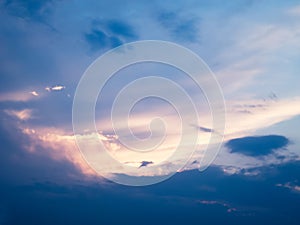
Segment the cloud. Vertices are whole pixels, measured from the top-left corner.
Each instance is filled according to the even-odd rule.
[[[148,166],[149,165],[154,163],[151,161],[142,161],[139,167],[139,168]]]
[[[1,93],[0,96],[0,102],[25,102],[36,99],[40,95],[35,91],[28,91],[24,90],[26,91],[19,91],[11,92]]]
[[[92,22],[92,29],[88,32],[84,34],[85,39],[90,46],[92,50],[96,51],[97,50],[116,47],[128,41],[133,40],[137,38],[137,35],[133,29],[130,25],[124,22],[117,20],[99,21],[97,20]]]
[[[178,116],[168,109],[151,107],[151,109],[140,112],[132,115],[126,120],[118,118],[117,129],[119,135],[112,138],[108,138],[107,134],[112,134],[117,130],[113,130],[110,118],[106,119],[102,118],[96,122],[98,128],[103,129],[103,137],[101,138],[107,148],[107,151],[117,160],[123,163],[132,162],[133,167],[139,167],[141,161],[151,161],[156,164],[163,162],[161,166],[161,171],[154,171],[152,175],[158,175],[167,174],[173,172],[178,164],[182,163],[183,158],[178,157],[177,159],[171,162],[166,161],[178,147],[178,142],[181,136],[180,123],[178,123]],[[277,101],[265,100],[254,100],[232,101],[228,102],[227,123],[224,140],[227,141],[253,135],[258,131],[277,123],[282,122],[299,114],[298,99],[281,99]],[[224,166],[224,170],[232,172],[229,173],[238,173],[243,169],[266,165],[283,163],[295,159],[295,155],[289,150],[278,149],[272,154],[262,154],[261,157],[251,157],[245,154],[232,154],[227,151],[221,151],[214,164]],[[131,144],[132,139],[128,126],[136,137],[148,137],[150,130],[154,138],[149,143],[156,144],[159,138],[166,134],[166,142],[162,143],[158,148],[159,151],[147,152],[140,155],[127,148],[123,143]],[[199,126],[206,131],[199,134],[198,147],[195,153],[183,170],[191,170],[199,167],[199,163],[193,163],[194,160],[200,161],[203,156],[203,152],[210,138],[211,124],[209,123],[210,119],[206,114],[201,114],[201,124],[205,124],[205,126]],[[163,130],[158,127],[153,126],[149,127],[153,118],[158,116],[163,119],[167,125],[167,130]],[[195,130],[195,126],[190,125],[191,130],[183,135],[192,135]],[[240,110],[248,109],[249,113],[241,113]],[[255,171],[247,171],[248,175],[257,173]],[[191,148],[188,143],[185,148]],[[130,174],[140,176],[143,171],[139,174]],[[120,173],[123,171],[115,171]]]
[[[297,225],[299,221],[299,198],[295,195],[273,185],[284,180],[286,176],[291,177],[298,176],[299,164],[293,167],[286,165],[269,169],[263,174],[262,179],[255,179],[238,175],[232,176],[225,175],[222,171],[215,167],[203,173],[196,171],[190,171],[177,174],[164,182],[146,187],[128,187],[111,183],[88,182],[81,180],[69,184],[53,181],[35,180],[16,187],[1,183],[1,190],[0,195],[3,206],[7,206],[7,218],[11,224],[21,224],[25,221],[31,224],[38,224],[42,221],[46,221],[46,225],[54,223],[60,225],[69,222],[75,225],[80,224],[126,224],[139,225],[142,219],[144,224],[159,224],[163,221],[175,225],[184,224],[187,218],[192,218],[189,224],[196,225],[201,221],[212,225],[218,225],[225,221],[230,224],[263,224],[267,221],[275,221],[279,224],[283,224],[287,221],[292,225]],[[215,191],[199,188],[204,185],[212,187]],[[111,217],[112,213],[121,215],[117,217]],[[149,218],[149,211],[156,215]],[[181,215],[177,217],[170,217],[170,215]],[[134,219],[130,213],[134,211]],[[88,216],[92,220],[85,220]],[[278,175],[274,177],[274,172]],[[111,201],[111,205],[106,203]],[[14,208],[13,212],[10,207]]]
[[[201,49],[208,49],[208,63],[217,76],[226,97],[231,99],[256,94],[256,96],[262,96],[269,92],[274,91],[278,94],[282,94],[292,96],[293,94],[299,94],[294,82],[299,80],[293,71],[298,58],[299,38],[300,28],[296,18],[291,18],[284,13],[285,7],[273,7],[267,14],[262,14],[262,11],[257,12],[252,10],[255,8],[250,7],[242,14],[232,14],[230,19],[225,21],[221,15],[218,20],[205,21],[205,16],[203,16],[202,30],[208,30],[208,33],[201,31],[201,37],[206,46]],[[288,85],[279,85],[277,80],[285,80]],[[267,5],[263,4],[262,8],[266,9]],[[254,14],[258,16],[258,20],[253,17]],[[274,15],[278,16],[275,21]]]
[[[276,123],[276,125],[268,126],[256,121],[260,125],[265,125],[265,127],[258,128],[253,131],[245,131],[247,132],[241,130],[233,135],[229,134],[225,136],[224,147],[220,152],[212,164],[220,166],[227,174],[243,174],[247,176],[255,176],[261,172],[257,169],[258,167],[271,166],[283,164],[295,161],[300,159],[300,154],[298,146],[299,144],[298,135],[296,131],[299,124],[299,116],[286,121],[286,120]],[[240,152],[232,153],[230,149],[226,146],[226,142],[233,139],[237,139],[247,137],[264,136],[269,134],[279,134],[289,140],[288,146],[281,148],[273,150],[268,154],[262,148],[257,148],[257,151],[263,151],[264,155],[259,155],[255,156],[247,154]],[[264,115],[270,115],[266,109],[260,109],[261,113],[257,114]],[[242,123],[246,118],[241,118],[237,116],[236,119],[236,123]],[[233,124],[228,121],[227,127]],[[251,116],[251,113],[246,115]],[[255,108],[256,110],[259,108]]]
[[[286,182],[288,183],[280,184],[276,184],[277,187],[283,187],[291,190],[292,191],[297,192],[295,193],[300,193],[300,186],[295,184],[291,182]]]
[[[299,79],[295,73],[299,67],[299,24],[297,19],[298,11],[292,10],[288,20],[279,13],[287,7],[276,7],[286,2],[270,4],[259,1],[246,1],[242,3],[225,3],[219,0],[206,3],[186,0],[181,2],[167,1],[138,1],[126,4],[121,1],[92,1],[87,4],[81,1],[61,1],[52,8],[52,1],[32,1],[10,0],[1,5],[0,69],[1,109],[12,110],[11,117],[29,119],[24,123],[6,116],[1,122],[17,122],[18,126],[5,125],[11,132],[1,132],[0,211],[2,216],[2,207],[9,211],[7,224],[95,224],[153,224],[167,223],[182,224],[189,218],[191,224],[203,223],[220,224],[225,221],[231,224],[261,224],[275,221],[279,224],[299,224],[299,197],[288,190],[298,190],[299,184],[294,180],[299,178],[299,165],[294,167],[283,165],[284,160],[273,161],[280,150],[285,157],[288,151],[282,149],[272,150],[270,154],[253,157],[243,154],[227,154],[227,158],[235,167],[226,167],[226,159],[220,158],[221,164],[210,167],[204,174],[197,171],[182,172],[165,182],[145,188],[128,188],[112,184],[107,189],[97,183],[93,185],[83,181],[83,177],[91,177],[76,147],[71,127],[71,100],[62,98],[63,94],[46,94],[44,88],[47,84],[54,84],[58,80],[65,84],[72,94],[83,70],[95,59],[86,54],[87,45],[94,50],[104,50],[138,38],[172,40],[185,45],[201,55],[216,73],[224,91],[228,108],[228,118],[225,140],[251,137],[264,128],[299,115],[299,100],[290,97],[299,95]],[[121,155],[123,162],[133,156],[125,152],[117,137],[105,133],[100,137],[110,150]],[[200,135],[204,143],[213,129],[208,117],[201,117]],[[143,126],[147,117],[143,115],[137,118],[133,117],[133,128],[137,135],[146,134],[147,126]],[[20,113],[26,107],[39,113],[39,121],[31,120],[26,113]],[[273,90],[280,97],[277,102],[259,101]],[[161,153],[152,158],[136,159],[136,168],[144,161],[157,163],[161,158]],[[224,203],[245,211],[238,216],[228,213]],[[159,175],[173,170],[170,162],[151,175]],[[6,183],[6,179],[22,180],[27,184],[17,187]],[[174,149],[177,139],[172,136],[165,149]],[[77,180],[78,185],[62,186],[61,183],[72,179]],[[213,188],[213,193],[199,189],[202,185]],[[24,87],[34,87],[38,85],[43,88],[24,91]],[[173,118],[169,117],[172,132],[176,127]],[[41,20],[56,28],[50,30]],[[292,140],[282,129],[279,133]],[[289,128],[297,135],[297,127]],[[153,210],[154,217],[149,216],[149,210]],[[189,169],[196,168],[198,163],[194,163]],[[240,4],[245,5],[245,10],[240,10]],[[199,162],[198,154],[192,161]],[[100,18],[99,23],[94,24],[95,18]],[[44,101],[30,101],[40,98]],[[280,183],[284,188],[275,187]],[[136,212],[133,220],[131,212]],[[201,196],[199,203],[194,202]],[[158,16],[156,12],[165,12]]]
[[[102,141],[107,150],[114,158],[122,163],[130,161],[136,162],[133,166],[138,168],[143,161],[152,162],[156,164],[163,162],[158,170],[152,172],[151,176],[168,174],[176,171],[176,165],[182,164],[181,154],[172,163],[167,161],[177,148],[181,133],[179,128],[180,126],[177,114],[172,115],[170,109],[155,109],[153,108],[146,112],[140,112],[129,118],[129,121],[123,120],[118,124],[120,133],[123,139],[131,137],[126,131],[129,125],[136,136],[142,136],[149,131],[149,124],[151,124],[152,119],[160,115],[168,125],[166,132],[167,136],[164,143],[155,151],[147,153],[139,154],[126,148],[120,141],[119,137],[113,133],[111,120],[97,121],[97,127],[103,129],[103,132],[93,134],[88,131],[81,136],[89,143],[93,135],[94,135]],[[230,122],[227,126],[227,130],[225,134],[225,140],[230,140],[252,135],[255,131],[285,120],[297,113],[297,101],[282,99],[276,102],[267,102],[262,100],[256,101],[235,101],[229,102],[230,104],[227,117]],[[54,150],[49,152],[49,157],[59,161],[63,159],[75,164],[80,169],[85,167],[80,160],[81,155],[72,153],[76,148],[74,136],[70,133],[66,127],[65,121],[69,119],[68,113],[63,119],[61,113],[57,110],[51,117],[55,116],[61,120],[50,121],[47,125],[47,121],[35,122],[22,127],[24,134],[28,135],[31,139],[31,145],[28,147],[29,151],[35,153],[39,145]],[[261,155],[266,157],[263,162],[246,158],[247,154],[240,154],[246,157],[242,159],[235,158],[230,153],[222,159],[216,161],[216,165],[224,166],[228,172],[230,165],[235,165],[236,174],[244,168],[254,167],[260,165],[285,162],[291,159],[287,150],[281,154],[285,159],[280,159],[275,155]],[[207,129],[203,134],[199,135],[199,148],[190,160],[190,163],[182,170],[191,170],[199,167],[199,163],[191,163],[196,160],[199,161],[203,155],[203,150],[209,139],[209,133]],[[45,106],[38,108],[39,114],[47,114],[54,106],[59,109],[61,105],[65,105],[65,102],[51,103],[49,111],[47,108],[49,101],[44,101]],[[151,126],[151,130],[153,135],[153,145],[161,137],[162,133],[161,127]],[[210,129],[209,119],[202,115],[201,123],[206,124],[200,128]],[[109,173],[113,172],[120,173],[122,170],[115,168],[109,168],[104,172]],[[245,108],[252,113],[246,114],[238,112]],[[270,120],[271,123],[263,122],[257,122],[265,119]],[[142,170],[140,173],[131,175],[140,176],[144,174]],[[191,126],[191,134],[195,132],[195,128]],[[55,122],[57,129],[51,128]],[[250,127],[244,125],[244,123],[248,123]],[[191,135],[188,131],[185,135]],[[72,159],[72,155],[78,155]],[[191,147],[187,144],[186,148]]]
[[[194,42],[198,40],[199,38],[198,33],[198,29],[197,25],[199,24],[199,20],[194,19],[196,18],[181,16],[179,12],[160,12],[157,18],[161,25],[171,33],[172,37],[173,38],[177,40],[183,41]]]
[[[288,145],[289,141],[286,137],[278,135],[268,135],[266,136],[253,136],[234,139],[228,141],[225,145],[232,153],[239,153],[251,156],[256,156],[267,155],[271,153],[275,150],[286,147]]]
[[[79,167],[65,158],[60,157],[59,159],[54,157],[54,148],[50,148],[50,147],[32,138],[35,135],[41,138],[46,138],[33,129],[22,130],[20,128],[20,123],[5,119],[0,121],[0,140],[1,144],[0,159],[1,167],[0,174],[1,192],[3,189],[3,183],[9,183],[9,185],[18,185],[31,183],[33,181],[47,181],[63,183],[65,184],[74,182],[78,179],[89,179],[89,175],[84,175]],[[1,118],[7,118],[7,115],[3,114]],[[3,202],[3,198],[1,197],[1,205]],[[54,146],[58,144],[52,143]],[[61,149],[57,149],[59,152]]]
[[[31,21],[25,21],[3,15],[2,21],[6,22],[2,24],[8,40],[3,40],[3,64],[0,68],[7,68],[0,73],[4,76],[1,86],[8,86],[9,91],[18,83],[29,86],[33,82],[42,83],[42,87],[57,80],[55,76],[63,76],[74,86],[81,73],[93,59],[86,56],[85,45],[109,48],[124,42],[140,38],[159,37],[166,40],[170,35],[174,36],[179,44],[189,41],[197,40],[201,30],[201,39],[206,36],[205,45],[193,46],[195,51],[203,53],[205,59],[208,52],[212,52],[213,58],[222,61],[221,66],[214,67],[217,71],[218,78],[224,81],[222,87],[226,86],[225,95],[231,90],[234,96],[242,97],[240,102],[232,100],[231,95],[227,100],[229,108],[226,135],[226,140],[251,135],[260,129],[293,117],[299,113],[299,100],[294,100],[288,97],[280,99],[277,103],[262,102],[256,99],[250,100],[245,99],[246,88],[255,93],[250,87],[251,81],[258,86],[253,77],[266,71],[261,62],[273,57],[278,49],[295,44],[281,40],[292,38],[296,41],[298,29],[296,25],[294,30],[284,24],[271,24],[267,21],[262,22],[249,19],[247,13],[252,13],[251,8],[244,11],[246,14],[232,13],[233,4],[228,5],[224,8],[213,4],[208,7],[201,4],[195,4],[186,11],[178,9],[187,4],[179,4],[176,10],[172,10],[174,4],[169,2],[163,4],[156,2],[157,8],[150,12],[132,10],[132,5],[111,4],[93,2],[89,6],[75,2],[60,2],[52,13],[51,22],[59,32],[55,32]],[[70,125],[71,103],[60,99],[53,99],[47,98],[32,107],[37,108],[42,117],[38,125],[58,126],[63,135],[70,135],[63,130]],[[30,11],[34,15],[46,15],[50,5],[40,3],[17,1],[7,1],[10,8],[17,10],[23,7],[27,15]],[[202,143],[207,141],[212,130],[209,118],[205,118],[199,129],[205,136]],[[144,117],[138,118],[133,117],[134,128],[138,135],[145,134]],[[225,15],[207,16],[206,10],[226,11],[226,15],[233,14],[228,21],[218,17]],[[119,144],[117,140],[112,140],[108,144],[111,149],[122,152],[123,146]],[[142,16],[139,23],[144,27],[142,35],[131,15]],[[21,92],[17,99],[32,99],[36,97],[33,91],[29,96]],[[165,146],[168,150],[176,148],[175,137]],[[48,87],[48,91],[62,90],[62,85]],[[136,160],[137,162],[150,161],[156,162],[159,157]],[[82,42],[82,37],[90,38],[90,42]],[[44,93],[39,89],[35,92],[41,97]],[[266,57],[265,52],[272,53],[272,57]],[[30,124],[28,128],[35,129],[34,124]],[[282,74],[276,78],[277,82],[282,78]],[[246,26],[240,24],[241,20],[245,22]],[[273,76],[264,76],[272,78],[268,79],[273,81]],[[77,15],[82,15],[80,22]],[[208,64],[213,64],[208,58]],[[171,130],[175,125],[171,123]],[[288,56],[279,54],[284,58]],[[161,26],[156,26],[158,21]],[[207,27],[202,27],[205,22]],[[29,69],[24,69],[23,64]],[[267,91],[263,87],[261,91]],[[62,111],[66,112],[62,117]],[[143,7],[147,4],[142,2]],[[8,57],[11,52],[15,53]],[[287,83],[292,80],[288,78]],[[64,18],[63,23],[60,18]],[[85,59],[83,64],[81,59]],[[56,72],[52,70],[58,68]]]
[[[33,90],[29,88],[27,88],[23,90],[0,93],[0,102],[28,102],[34,100],[40,100],[41,98],[46,96],[45,91],[45,90],[48,92],[57,91],[61,91],[65,89],[66,87],[62,85],[57,85],[50,87],[46,87],[44,91],[41,87],[37,87],[36,90]]]
[[[191,125],[203,132],[209,133],[214,132],[214,130],[210,128],[204,127],[203,126]]]
[[[89,44],[92,50],[98,50],[103,48],[107,48],[116,47],[122,44],[122,42],[119,38],[115,37],[110,37],[106,35],[103,31],[96,29],[92,29],[90,32],[85,34],[85,39]]]
[[[229,100],[226,102],[227,108],[226,125],[227,123],[226,132],[227,136],[228,136],[227,140],[232,136],[238,137],[245,136],[258,130],[292,118],[300,114],[300,109],[298,106],[300,102],[299,96],[294,98],[290,98],[282,99],[276,101],[263,99],[263,100],[258,99],[248,100],[239,100],[237,101]]]
[[[2,205],[14,206],[15,211],[9,211],[9,218],[12,224],[21,224],[20,220],[34,224],[47,218],[50,212],[52,216],[47,224],[53,224],[55,219],[59,225],[71,220],[73,225],[82,220],[82,215],[89,215],[93,217],[92,224],[96,221],[100,223],[112,223],[111,213],[124,213],[123,216],[129,215],[124,210],[124,205],[131,206],[126,208],[130,211],[134,210],[138,216],[145,217],[151,208],[159,217],[159,221],[163,219],[170,221],[169,215],[175,212],[185,217],[181,220],[177,218],[174,223],[182,224],[187,216],[208,221],[212,224],[220,224],[220,220],[225,219],[234,225],[238,214],[239,222],[252,224],[249,219],[266,221],[266,218],[284,222],[288,217],[292,224],[297,224],[299,199],[295,195],[276,186],[276,184],[286,184],[286,180],[296,180],[299,176],[300,161],[288,164],[268,166],[259,168],[260,173],[254,178],[239,174],[229,175],[224,173],[220,167],[213,166],[203,173],[196,170],[178,173],[173,177],[161,183],[147,187],[139,188],[127,187],[107,182],[99,182],[94,175],[91,180],[84,180],[89,176],[81,171],[73,162],[77,150],[71,150],[77,146],[73,144],[72,132],[67,133],[54,129],[23,129],[21,133],[16,127],[4,126],[11,130],[10,134],[1,130],[0,140],[4,147],[0,152],[1,171],[0,176],[1,189],[0,196]],[[113,220],[117,223],[132,222],[132,217],[122,217],[122,221]],[[66,208],[71,208],[73,213],[66,212],[62,219],[61,212]],[[30,144],[34,144],[35,148],[31,151],[23,149]],[[110,207],[104,206],[107,201],[118,202]],[[213,188],[213,192],[200,187],[204,185]],[[69,145],[71,151],[66,151],[65,145]],[[19,186],[11,185],[13,179]],[[192,220],[192,224],[197,224],[199,220]],[[109,140],[109,136],[105,136],[102,140]],[[148,224],[159,222],[155,219]],[[98,212],[99,206],[105,210]],[[30,216],[34,212],[38,215],[34,217]],[[283,204],[289,207],[282,210]],[[75,207],[87,204],[87,207]],[[140,224],[135,219],[133,224]],[[216,218],[214,213],[218,213],[218,217]],[[181,210],[184,205],[185,210]],[[199,211],[204,213],[199,215]],[[53,205],[54,200],[57,204]],[[58,155],[62,153],[67,155]],[[27,199],[31,201],[23,201]]]
[[[111,20],[105,23],[104,21],[104,25],[111,34],[117,35],[124,38],[132,39],[137,38],[137,35],[132,27],[128,24],[124,22],[116,20]]]
[[[53,0],[38,1],[32,0],[5,0],[3,4],[9,11],[12,15],[27,19],[31,19],[37,21],[43,21],[45,20],[45,16],[49,15],[49,11],[51,11],[52,7]]]
[[[54,91],[60,91],[66,88],[65,86],[60,85],[56,85],[51,87],[46,87],[45,90],[49,92]]]
[[[31,91],[30,93],[34,96],[39,96],[39,94],[35,91]]]
[[[228,213],[235,212],[238,210],[234,207],[231,207],[229,204],[213,200],[214,201],[210,200],[198,200],[199,203],[205,205],[218,205],[222,206],[226,208]]]
[[[23,110],[5,110],[6,113],[11,116],[15,117],[20,120],[25,121],[32,118],[32,112],[34,112],[30,109],[25,109]]]
[[[300,16],[300,5],[296,5],[290,8],[286,11],[289,15],[296,16]]]
[[[88,177],[91,176],[95,176],[96,174],[88,165],[77,148],[74,136],[69,134],[67,134],[60,130],[51,128],[37,128],[33,129],[33,128],[24,127],[20,129],[25,136],[30,140],[25,147],[27,151],[33,154],[39,154],[39,148],[41,147],[45,149],[50,149],[47,151],[48,157],[55,161],[61,162],[62,161],[67,161],[84,174]]]

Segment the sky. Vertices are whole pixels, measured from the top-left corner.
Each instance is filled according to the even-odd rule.
[[[0,225],[39,224],[264,224],[298,224],[300,197],[300,88],[300,1],[241,0],[237,1],[205,0],[165,1],[47,0],[43,1],[27,0],[0,0],[0,7],[0,186]],[[154,62],[140,62],[122,68],[111,76],[101,91],[94,106],[95,130],[74,130],[74,103],[78,97],[79,84],[95,62],[109,51],[118,47],[115,53],[119,60],[112,60],[97,69],[97,76],[102,80],[108,67],[127,59],[130,48],[122,48],[123,44],[138,43],[146,40],[154,40],[174,44],[199,56],[203,70],[198,70],[199,64],[190,63],[190,69],[206,84],[200,88],[184,71],[170,65]],[[215,102],[210,100],[211,93],[216,94],[220,91],[224,105],[218,118],[214,118]],[[189,64],[189,60],[181,54],[163,51],[163,47],[154,51],[162,55],[167,55],[183,64]],[[85,89],[83,99],[88,103],[93,90],[92,86]],[[138,100],[152,90],[157,95],[166,96],[166,99],[151,96]],[[206,86],[214,78],[220,89],[212,89]],[[211,159],[207,166],[203,160],[206,155]],[[78,110],[85,113],[84,103]],[[124,118],[126,110],[131,114]]]

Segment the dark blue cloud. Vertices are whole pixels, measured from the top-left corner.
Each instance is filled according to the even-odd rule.
[[[188,171],[177,174],[170,179],[161,183],[145,187],[127,187],[107,182],[106,184],[88,183],[65,185],[53,182],[35,182],[24,185],[10,187],[1,184],[1,202],[6,208],[6,223],[15,225],[28,224],[90,224],[140,224],[140,220],[145,224],[185,224],[188,217],[188,224],[212,224],[221,224],[225,221],[229,224],[282,224],[297,225],[300,218],[298,211],[300,200],[300,194],[292,192],[275,184],[299,178],[300,162],[292,163],[273,167],[261,168],[261,175],[254,177],[249,177],[241,175],[226,175],[218,167],[212,167],[203,173],[196,171]]]
[[[103,31],[96,29],[92,29],[89,33],[85,34],[85,38],[86,40],[89,44],[92,50],[98,50],[104,48],[111,47],[115,47],[122,44],[121,40],[116,37],[110,37],[103,32]]]
[[[12,122],[9,117],[0,111],[1,120],[0,123],[0,163],[1,167],[0,174],[0,182],[8,182],[11,184],[17,184],[30,182],[33,180],[48,180],[55,182],[59,180],[64,180],[68,182],[68,177],[73,176],[78,178],[83,177],[81,173],[73,164],[66,160],[59,161],[53,160],[49,156],[53,150],[40,146],[37,149],[36,153],[29,153],[27,147],[31,145],[32,141],[28,136],[22,133],[21,129],[17,127],[21,125],[18,121]]]
[[[52,3],[55,1],[51,0],[45,0],[41,1],[37,0],[8,0],[4,1],[3,6],[13,15],[19,17],[21,17],[26,19],[30,19],[42,22],[45,22],[45,17],[48,16],[52,9]]]
[[[199,130],[203,132],[209,133],[214,132],[214,130],[210,128],[205,127],[197,125],[192,125],[190,126],[194,127]]]
[[[198,128],[200,128],[198,129],[204,132],[209,132],[207,133],[213,132],[213,129],[208,128],[199,126]]]
[[[113,48],[118,46],[128,41],[131,41],[137,39],[137,35],[132,27],[128,24],[121,21],[114,20],[102,21],[100,21],[96,20],[92,22],[92,30],[84,34],[85,39],[88,43],[90,45],[91,49],[95,51],[100,49]]]
[[[198,35],[198,31],[197,24],[200,22],[190,17],[183,17],[181,18],[178,13],[172,12],[162,12],[157,16],[158,20],[163,27],[169,31],[174,39],[182,41],[187,41],[192,42],[197,41],[199,37]]]
[[[125,23],[120,21],[112,20],[113,21],[108,21],[106,25],[107,29],[113,34],[126,38],[137,38],[137,36],[132,27]]]
[[[274,150],[286,147],[289,143],[289,139],[283,136],[277,135],[268,135],[266,136],[253,136],[234,139],[228,141],[225,145],[229,150],[233,153],[237,152],[245,155],[254,156],[258,156],[267,155],[273,152]]]
[[[153,164],[153,162],[151,161],[142,161],[140,167],[139,168],[148,166],[149,164]]]

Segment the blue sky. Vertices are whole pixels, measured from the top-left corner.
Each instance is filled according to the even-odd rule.
[[[2,0],[0,4],[0,136],[1,143],[0,158],[0,224],[117,224],[121,223],[142,224],[184,224],[219,224],[224,221],[229,224],[298,224],[300,196],[300,139],[298,130],[300,125],[300,1],[216,1],[116,1],[62,1],[50,0],[44,1]],[[142,180],[144,176],[158,177],[175,173],[173,177],[161,183],[144,187],[129,187],[113,183],[96,173],[84,159],[76,145],[72,124],[72,105],[77,85],[88,66],[106,51],[126,43],[143,40],[160,40],[173,42],[191,50],[200,56],[214,73],[223,92],[226,106],[226,126],[223,145],[218,155],[207,170],[199,173],[200,162],[212,133],[217,132],[212,126],[212,120],[205,94],[181,71],[166,65],[151,63],[141,63],[122,69],[111,78],[96,106],[96,118],[97,134],[113,158],[134,168],[130,174],[123,174],[122,169],[108,165],[103,172],[106,177],[117,176],[121,177],[132,176]],[[174,109],[160,99],[146,99],[135,106],[129,121],[132,131],[137,137],[144,138],[152,134],[153,144],[162,136],[160,124],[149,127],[152,118],[161,117],[167,125],[167,138],[156,152],[140,155],[128,151],[121,141],[128,137],[125,123],[119,122],[119,135],[114,134],[109,118],[109,113],[114,100],[122,88],[137,78],[158,75],[180,84],[190,96],[198,111],[200,118],[197,124],[184,120],[190,128],[185,136],[195,131],[199,133],[198,147],[185,166],[179,170],[174,169],[185,161],[179,156],[172,161],[168,159],[178,144],[180,121]],[[136,87],[131,94],[137,95],[147,88],[147,84]],[[165,93],[171,92],[162,82],[155,86]],[[81,135],[88,140],[95,137],[95,133],[87,132]],[[192,115],[187,106],[184,114],[187,118]],[[145,173],[146,169],[158,165],[158,169]],[[178,102],[184,108],[187,102]],[[187,144],[186,151],[192,146]]]

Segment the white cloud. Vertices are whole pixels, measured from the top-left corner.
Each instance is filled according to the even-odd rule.
[[[31,91],[30,93],[34,96],[39,96],[39,94],[35,91]]]
[[[231,137],[235,137],[242,136],[247,134],[252,133],[258,130],[292,118],[295,116],[300,115],[300,97],[294,97],[296,98],[285,99],[277,100],[279,101],[253,100],[227,101],[227,121],[226,135]]]
[[[60,85],[56,85],[51,87],[46,87],[45,90],[49,92],[54,91],[60,91],[66,88],[65,87],[65,86]]]
[[[290,182],[288,182],[284,184],[278,184],[275,186],[287,188],[291,190],[292,191],[299,193],[300,193],[300,186],[292,183]]]

